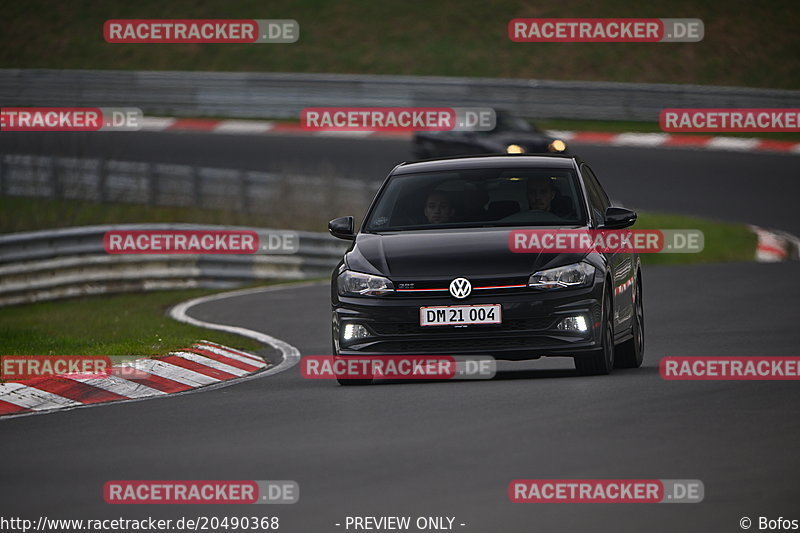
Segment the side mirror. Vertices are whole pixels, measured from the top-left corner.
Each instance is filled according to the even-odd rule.
[[[631,210],[619,207],[610,207],[606,210],[604,223],[601,225],[601,229],[623,229],[631,226],[637,221],[637,214]]]
[[[354,218],[351,216],[346,216],[331,220],[328,225],[329,232],[335,237],[342,239],[351,240],[355,240],[354,223]]]

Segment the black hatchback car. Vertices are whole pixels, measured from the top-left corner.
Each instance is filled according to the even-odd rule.
[[[637,218],[633,211],[613,206],[588,164],[575,157],[558,156],[498,155],[444,159],[400,164],[391,171],[370,206],[360,231],[356,232],[352,216],[338,218],[328,224],[333,236],[354,241],[332,275],[332,341],[335,356],[429,355],[488,355],[498,359],[516,360],[552,356],[571,356],[580,374],[607,374],[615,367],[639,367],[643,361],[644,321],[640,259],[637,253],[566,252],[562,253],[514,253],[509,244],[509,233],[522,229],[619,229],[631,226]],[[339,380],[346,385],[363,381]]]

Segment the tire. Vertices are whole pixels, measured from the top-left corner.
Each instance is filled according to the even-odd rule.
[[[645,339],[644,334],[644,315],[641,284],[640,276],[637,276],[637,282],[634,286],[634,312],[632,328],[632,338],[622,344],[618,347],[615,362],[615,368],[639,368],[643,363]]]
[[[611,296],[606,292],[604,296],[602,317],[601,322],[603,330],[601,334],[601,348],[597,350],[589,355],[579,356],[574,358],[575,367],[579,374],[584,376],[595,375],[606,375],[610,373],[614,367],[614,341],[613,322],[612,303]]]

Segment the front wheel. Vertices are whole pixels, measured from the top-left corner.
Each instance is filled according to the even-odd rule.
[[[604,375],[609,374],[614,367],[614,343],[613,318],[611,297],[606,293],[604,297],[603,308],[601,323],[603,330],[601,334],[601,347],[590,355],[575,357],[574,360],[575,367],[579,374],[584,376],[593,375]]]
[[[632,328],[632,338],[621,345],[618,350],[618,356],[615,363],[615,368],[638,368],[643,364],[644,344],[644,316],[642,296],[641,282],[639,278],[634,286],[634,312]]]

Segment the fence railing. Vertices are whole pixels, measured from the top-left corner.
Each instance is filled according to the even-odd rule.
[[[693,85],[654,84],[415,76],[157,71],[119,71],[24,69],[0,69],[0,106],[50,106],[139,107],[147,114],[179,116],[217,116],[247,118],[297,118],[303,108],[315,106],[431,106],[464,107],[483,106],[509,109],[528,118],[602,119],[619,120],[656,120],[662,108],[740,107],[761,108],[800,108],[800,91]]]
[[[199,287],[223,288],[238,286],[249,282],[269,280],[298,280],[328,276],[347,248],[347,243],[322,233],[298,232],[299,248],[297,253],[289,255],[177,255],[107,254],[103,246],[103,236],[109,230],[218,230],[245,229],[263,232],[265,228],[251,228],[180,224],[131,224],[106,226],[89,226],[0,235],[0,306],[18,304],[84,295]]]
[[[343,178],[270,173],[244,170],[155,163],[14,154],[0,155],[0,195],[76,199],[104,202],[136,203],[157,206],[233,209],[246,212],[266,212],[274,208],[276,204],[285,204],[293,194],[302,195],[304,209],[312,210],[333,203],[351,203],[360,207],[373,196],[379,184]]]

